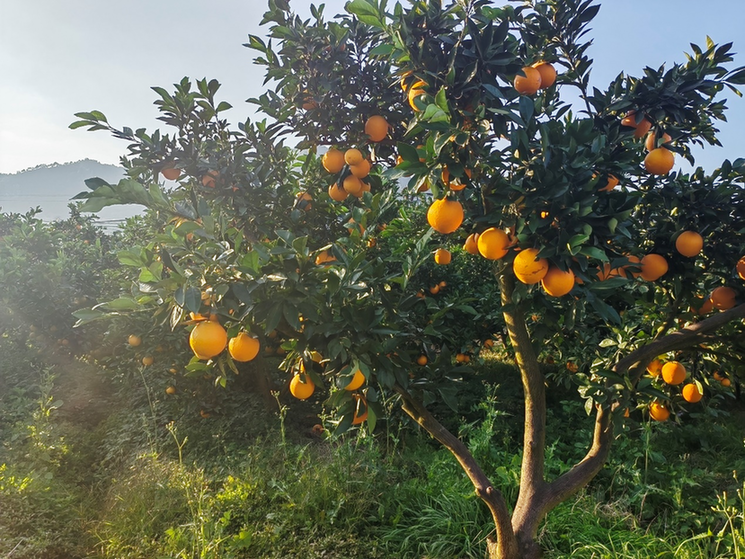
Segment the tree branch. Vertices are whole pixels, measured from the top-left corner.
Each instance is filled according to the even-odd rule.
[[[402,409],[433,437],[450,451],[457,460],[474,486],[477,494],[489,508],[496,527],[498,545],[500,549],[516,552],[517,544],[510,520],[510,512],[501,492],[493,486],[464,443],[443,426],[426,408],[423,404],[416,399],[404,388],[397,383],[393,389],[402,397]]]

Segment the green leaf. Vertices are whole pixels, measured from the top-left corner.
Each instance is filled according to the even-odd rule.
[[[81,309],[72,313],[73,316],[78,319],[74,326],[77,327],[94,321],[109,316],[105,312],[93,309]]]

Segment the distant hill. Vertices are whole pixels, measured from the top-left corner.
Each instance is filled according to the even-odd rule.
[[[105,164],[89,159],[80,161],[60,164],[41,165],[12,174],[0,174],[0,211],[4,213],[26,213],[29,209],[39,206],[43,210],[40,215],[44,220],[66,219],[69,215],[68,205],[73,196],[87,189],[84,181],[89,178],[99,177],[111,183],[117,183],[124,175],[124,170],[117,166]],[[98,215],[102,222],[117,221],[140,213],[143,208],[138,206],[115,206],[104,208]]]

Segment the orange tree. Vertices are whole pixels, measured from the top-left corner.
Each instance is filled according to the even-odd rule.
[[[126,305],[172,324],[192,328],[193,371],[216,367],[224,385],[239,366],[227,340],[244,331],[263,345],[282,343],[292,394],[304,399],[323,391],[326,405],[338,412],[337,432],[366,421],[371,429],[382,412],[380,391],[394,393],[406,413],[454,454],[492,515],[496,530],[486,541],[490,558],[538,557],[537,530],[546,513],[590,482],[606,461],[617,425],[633,407],[659,421],[684,415],[701,394],[722,391],[706,374],[737,359],[745,306],[737,304],[745,271],[742,228],[744,160],[726,161],[713,174],[672,172],[675,157],[691,159],[691,144],[717,144],[715,122],[725,117],[720,92],[745,82],[745,69],[729,70],[730,45],[693,47],[686,63],[646,70],[641,78],[621,74],[602,90],[589,85],[591,64],[583,37],[599,7],[579,0],[536,0],[498,8],[485,0],[453,3],[415,1],[410,8],[369,0],[349,1],[346,14],[329,22],[316,6],[307,21],[293,14],[285,0],[272,0],[264,18],[271,40],[248,39],[273,87],[254,101],[271,120],[244,123],[234,132],[221,115],[230,105],[216,102],[217,82],[183,80],[172,94],[156,87],[163,121],[177,129],[173,136],[113,128],[100,112],[81,113],[73,127],[103,128],[130,142],[126,178],[115,186],[92,180],[82,208],[92,211],[113,203],[141,203],[163,217],[164,229],[145,244],[120,255],[120,261],[141,270]],[[523,455],[517,503],[508,503],[466,446],[431,413],[429,404],[440,399],[454,408],[463,361],[455,354],[479,337],[485,320],[492,331],[505,330],[504,341],[520,369],[524,396]],[[546,389],[556,383],[576,385],[595,424],[585,457],[553,480],[545,476]],[[436,248],[450,249],[455,260],[486,258],[490,271],[476,300],[420,293]],[[566,373],[545,376],[539,360],[567,360]],[[77,313],[82,322],[106,316],[105,306]],[[676,361],[694,364],[691,381]],[[284,145],[285,137],[300,138],[295,150]],[[322,159],[315,157],[319,145],[328,148]]]

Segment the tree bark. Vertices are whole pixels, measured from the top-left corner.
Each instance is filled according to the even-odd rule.
[[[546,403],[545,380],[529,335],[522,308],[513,301],[514,279],[511,275],[504,273],[499,276],[501,291],[501,301],[508,334],[515,353],[516,362],[521,374],[524,394],[524,419],[523,450],[519,494],[512,519],[512,525],[519,543],[522,558],[540,557],[540,551],[536,544],[535,540],[539,524],[545,514],[545,503],[546,483],[544,477],[546,421]]]

